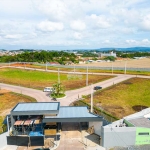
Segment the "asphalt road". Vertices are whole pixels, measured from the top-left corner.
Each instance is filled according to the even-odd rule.
[[[1,83],[0,82],[0,87],[1,89],[5,89],[18,93],[22,93],[22,94],[30,96],[34,98],[39,102],[49,102],[54,101],[49,96],[50,94],[46,92],[42,92],[44,91],[28,88],[27,88],[19,86],[12,85]],[[61,99],[57,99],[57,101],[59,101],[61,106],[67,106],[74,101],[78,100],[77,99],[82,97],[82,95],[87,95],[91,93],[91,85],[78,89],[74,90],[66,91],[66,97]],[[93,87],[97,85],[101,86],[103,89],[113,85],[114,84],[116,84],[131,78],[133,77],[150,78],[150,76],[130,75],[122,74],[118,74],[100,73],[89,73],[87,74],[104,75],[112,75],[116,76],[116,77],[100,82],[92,85]],[[41,71],[54,72],[59,72],[56,70],[51,70],[37,69],[36,70]],[[14,68],[24,69],[35,70],[34,68],[33,68],[16,67]],[[60,71],[62,73],[70,73],[72,72]],[[78,72],[75,73],[78,74],[82,74],[84,73]],[[8,67],[7,65],[6,67]],[[72,73],[74,73],[73,71]]]
[[[0,82],[0,87],[1,89],[5,89],[18,93],[22,93],[22,94],[30,96],[34,98],[39,102],[49,102],[54,101],[49,97],[49,93],[47,92],[42,92],[44,91],[28,88],[27,88],[19,86],[12,85],[1,83]],[[83,96],[81,95],[86,95],[91,93],[91,85],[78,89],[74,90],[66,91],[66,97],[61,99],[56,100],[59,101],[62,106],[67,106],[74,101]],[[102,86],[102,88],[106,88],[112,85],[123,81],[133,77],[134,76],[126,75],[117,75],[119,76],[100,82],[92,85],[93,87],[97,85]]]

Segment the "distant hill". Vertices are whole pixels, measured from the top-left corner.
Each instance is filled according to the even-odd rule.
[[[80,49],[66,50],[62,49],[63,52],[64,51],[68,52],[73,51],[71,52],[78,51],[108,51],[113,50],[125,52],[150,52],[150,47],[136,47],[122,48],[108,47],[110,48],[101,48],[93,49],[95,48],[91,49],[93,48],[89,49]],[[43,51],[40,49],[20,49],[18,50],[8,50],[10,51],[28,51],[28,52]],[[61,51],[61,50],[44,50],[47,51]],[[0,51],[8,51],[4,49],[3,49],[0,49]]]
[[[133,52],[150,52],[150,47],[132,47],[128,48],[101,48],[98,50],[103,51],[114,50],[112,49],[119,51]]]

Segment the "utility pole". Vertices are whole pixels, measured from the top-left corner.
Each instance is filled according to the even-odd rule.
[[[113,61],[112,63],[112,75],[113,73]]]
[[[93,85],[91,85],[91,113],[93,113]]]
[[[125,69],[124,74],[126,74],[126,69],[127,61],[125,61]]]
[[[88,86],[88,66],[87,66],[86,79],[86,86]]]
[[[46,62],[46,72],[47,70],[47,60]]]
[[[59,67],[58,70],[58,83],[60,83],[60,78]]]
[[[75,64],[74,66],[74,75],[75,73]]]

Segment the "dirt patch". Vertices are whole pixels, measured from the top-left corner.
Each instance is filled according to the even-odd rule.
[[[0,90],[0,94],[2,94],[10,92],[9,90],[1,89]]]
[[[150,59],[148,58],[144,58],[142,59],[128,59],[118,60],[114,62],[113,63],[113,67],[125,67],[125,63],[126,65],[126,67],[129,68],[143,68],[144,65],[144,68],[150,68],[149,63],[150,65]],[[107,67],[112,67],[112,62],[91,62],[93,63],[83,64],[78,64],[78,66],[92,66]]]
[[[122,114],[126,113],[125,112],[125,110],[123,109],[124,108],[118,105],[114,105],[108,106],[109,105],[105,105],[102,107],[105,111],[109,112],[114,116],[118,116],[122,118]]]
[[[1,112],[0,110],[0,116],[5,116],[10,113],[11,109],[8,109],[4,110]]]
[[[149,107],[146,106],[138,105],[136,105],[132,107],[135,111],[140,111]]]

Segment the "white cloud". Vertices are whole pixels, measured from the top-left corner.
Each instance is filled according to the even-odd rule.
[[[149,39],[145,39],[139,40],[129,39],[131,40],[126,40],[126,44],[127,43],[131,46],[149,46],[150,44],[150,40]]]
[[[149,0],[106,0],[39,0],[14,0],[16,1],[8,0],[1,0],[0,5],[0,24],[0,37],[1,45],[5,45],[7,48],[11,44],[20,46],[31,47],[37,45],[39,42],[41,46],[51,48],[51,46],[58,46],[61,50],[61,45],[66,46],[69,50],[69,45],[75,48],[78,46],[89,48],[95,48],[104,47],[108,45],[113,47],[117,45],[118,47],[139,46],[149,46],[149,42],[150,20],[150,5]],[[50,34],[51,31],[54,34]]]
[[[110,43],[110,40],[106,40],[101,43],[106,43],[106,44]]]
[[[22,35],[16,34],[8,34],[4,36],[4,38],[9,39],[18,39],[22,37]]]
[[[62,31],[64,27],[63,24],[64,23],[56,22],[46,21],[42,21],[42,22],[37,25],[39,26],[37,26],[39,30],[47,32],[45,31],[58,31],[56,30],[61,31]]]
[[[70,24],[70,26],[73,30],[77,30],[81,31],[86,29],[86,26],[84,22],[79,20],[74,20],[76,21],[72,21]]]
[[[138,42],[136,40],[132,39],[128,40],[126,40],[126,43],[131,44],[137,44]]]
[[[34,4],[35,4],[37,9],[39,9],[41,13],[43,13],[47,15],[49,19],[56,20],[62,20],[67,16],[68,12],[69,14],[67,6],[65,2],[61,0],[39,0],[37,4],[37,0],[34,0]]]
[[[83,37],[83,35],[81,33],[77,32],[74,33],[74,38],[77,39],[82,39]]]
[[[146,15],[143,19],[141,23],[141,27],[145,30],[150,31],[150,14]]]
[[[92,14],[90,17],[91,21],[90,20],[91,24],[93,21],[94,25],[95,25],[100,28],[109,28],[111,25],[110,21],[107,17],[102,15],[98,16],[96,14]]]
[[[149,46],[150,44],[150,40],[148,39],[143,39],[141,43],[142,45]]]

